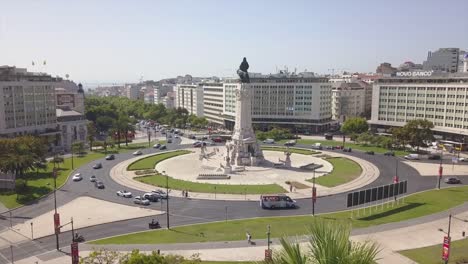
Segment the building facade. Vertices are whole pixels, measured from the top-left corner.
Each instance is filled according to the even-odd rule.
[[[442,48],[433,52],[429,51],[428,53],[427,60],[423,62],[423,70],[428,71],[432,70],[435,71],[451,72],[452,73],[457,72],[459,67],[460,52],[460,48]]]
[[[0,136],[13,137],[28,134],[33,134],[53,137],[58,134],[56,114],[56,101],[55,88],[61,79],[51,77],[50,75],[27,72],[28,70],[14,67],[4,66],[0,68]]]
[[[198,115],[196,116],[203,117],[203,91],[202,87],[198,85],[178,84],[175,88],[176,93],[175,104],[176,107],[185,108],[191,114]]]
[[[307,132],[316,133],[328,130],[333,123],[332,118],[331,106],[332,96],[332,84],[328,82],[328,78],[320,77],[305,77],[300,74],[291,74],[278,74],[259,77],[251,78],[250,88],[252,89],[252,121],[261,129],[267,129],[273,126],[289,128],[293,129],[298,132]],[[223,84],[224,88],[224,112],[225,124],[227,128],[233,127],[233,118],[235,115],[235,91],[240,85],[236,79]]]
[[[78,112],[84,114],[85,110],[84,103],[84,91],[81,83],[77,85],[74,82],[66,80],[68,81],[63,81],[59,83],[55,89],[57,108],[61,108],[66,107],[70,109]]]
[[[349,117],[356,117],[365,115],[366,96],[366,90],[365,86],[360,83],[356,82],[351,82],[349,83],[337,83],[333,84],[332,95],[332,118],[341,122],[343,122]]]
[[[128,84],[125,86],[126,92],[126,97],[133,100],[137,100],[140,99],[140,92],[141,88],[139,85],[133,84]]]
[[[59,145],[63,146],[63,151],[70,152],[72,147],[73,143],[80,142],[87,143],[87,122],[86,118],[83,114],[71,109],[65,109],[57,108],[56,113],[58,125],[60,129],[60,133]]]
[[[426,72],[416,72],[402,76],[403,75],[397,73],[397,77],[382,78],[375,82],[373,88],[373,98],[371,124],[373,128],[384,130],[393,127],[400,127],[405,125],[407,121],[415,119],[426,119],[433,122],[435,133],[447,138],[461,140],[465,141],[468,135],[468,74],[462,73],[436,73],[430,71]]]
[[[154,104],[164,103],[161,101],[167,96],[169,92],[173,92],[174,90],[174,85],[170,84],[162,84],[155,87],[154,88]]]
[[[203,115],[210,123],[220,125],[224,125],[224,120],[223,116],[224,110],[224,87],[222,83],[212,82],[210,83],[203,83],[199,84],[203,90]]]

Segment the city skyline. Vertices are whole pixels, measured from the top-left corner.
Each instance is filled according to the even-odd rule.
[[[325,74],[345,70],[353,72],[372,72],[381,62],[389,62],[396,66],[406,61],[421,63],[425,60],[428,51],[444,47],[456,47],[467,50],[468,35],[462,33],[468,26],[468,17],[464,15],[468,2],[454,0],[442,5],[435,1],[394,1],[387,3],[364,1],[349,3],[345,1],[315,2],[298,1],[288,5],[278,1],[259,1],[252,3],[245,1],[227,2],[206,1],[195,4],[186,1],[166,2],[139,1],[137,5],[122,1],[82,1],[73,3],[49,0],[39,2],[33,1],[5,2],[2,9],[8,11],[0,15],[0,64],[26,68],[31,71],[40,71],[64,77],[69,73],[70,79],[84,83],[103,82],[113,83],[136,82],[141,78],[157,80],[181,75],[235,77],[235,71],[243,56],[248,58],[252,72],[272,73],[287,66],[290,71],[310,71]]]

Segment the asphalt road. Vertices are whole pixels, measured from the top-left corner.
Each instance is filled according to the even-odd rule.
[[[298,208],[289,210],[264,210],[260,208],[258,201],[232,201],[187,199],[174,197],[170,199],[170,225],[174,226],[223,220],[227,219],[238,219],[256,217],[278,216],[311,214],[312,207],[311,199],[298,199]],[[70,178],[64,186],[56,193],[58,206],[65,204],[80,196],[86,196],[127,205],[136,206],[132,199],[117,197],[116,192],[123,189],[130,191],[135,195],[143,194],[141,191],[125,187],[118,184],[111,179],[109,173],[111,168],[121,162],[134,156],[130,153],[115,154],[116,160],[108,161],[103,159],[92,162],[81,167],[75,171],[81,173],[84,178],[81,182],[73,182]],[[408,180],[408,193],[412,193],[435,188],[437,182],[436,169],[433,177],[421,177],[418,172],[411,167],[401,162],[400,158],[385,156],[380,154],[370,155],[357,151],[346,154],[367,160],[379,168],[380,172],[378,179],[361,189],[391,183],[396,172],[398,161],[398,173],[400,181]],[[84,236],[86,240],[90,240],[132,232],[147,230],[147,225],[153,217],[145,217],[82,228],[77,231]],[[54,209],[54,195],[50,195],[33,204],[13,210],[13,224],[23,222]],[[55,249],[56,245],[56,239],[54,235],[14,246],[14,256],[16,260]],[[317,214],[337,211],[346,209],[346,193],[323,197],[318,197],[315,210]],[[71,240],[71,232],[65,232],[59,235],[60,247],[68,247]],[[106,189],[97,189],[89,179],[90,175],[96,175],[99,180],[103,181]],[[10,258],[10,248],[0,249],[0,263],[9,263],[4,261]],[[167,144],[169,150],[190,147],[179,144],[180,139],[175,139],[173,144]],[[166,210],[166,201],[161,202],[153,203],[148,207],[160,210]],[[164,228],[167,224],[165,214],[157,217]],[[153,149],[143,149],[143,154],[155,153],[161,151]],[[0,219],[0,226],[9,226],[9,219]],[[91,167],[98,162],[103,163],[103,168],[95,170]],[[303,145],[298,145],[297,147],[310,147]],[[440,161],[432,161],[437,164]]]

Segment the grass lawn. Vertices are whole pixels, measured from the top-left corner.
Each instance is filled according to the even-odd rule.
[[[374,146],[364,146],[360,144],[352,143],[345,142],[345,147],[350,147],[353,149],[364,151],[373,151],[376,153],[384,153],[388,151],[388,149]],[[297,144],[307,145],[311,145],[316,143],[320,143],[324,146],[337,146],[337,145],[341,146],[342,142],[331,140],[321,140],[303,139],[299,139],[298,141],[297,139]],[[395,150],[395,155],[399,156],[403,156],[409,154],[409,152],[400,150]],[[278,142],[279,143],[284,143],[288,141],[289,140],[283,140]],[[341,150],[336,150],[339,151]]]
[[[174,227],[170,230],[164,230],[148,231],[135,234],[124,235],[92,242],[92,244],[147,244],[192,242],[223,241],[244,240],[246,231],[250,232],[254,240],[257,239],[266,238],[266,226],[271,224],[271,231],[272,237],[290,236],[297,235],[306,234],[308,226],[313,223],[314,216],[292,216],[290,217],[275,217],[250,219],[227,221],[178,227]],[[468,200],[468,186],[464,186],[437,190],[433,190],[412,195],[405,198],[405,202],[398,206],[390,207],[384,206],[383,211],[379,205],[373,213],[363,217],[363,210],[361,210],[360,218],[356,218],[356,213],[354,213],[355,218],[350,219],[351,212],[342,212],[318,215],[314,218],[321,218],[333,221],[345,221],[351,224],[355,228],[367,227],[369,226],[401,221],[441,212],[453,207],[460,205]],[[317,204],[320,206],[320,199]]]
[[[179,190],[187,190],[192,192],[211,193],[238,194],[258,194],[281,193],[286,191],[280,186],[276,184],[256,185],[240,185],[220,184],[202,183],[187,181],[176,179],[169,177],[169,188]],[[154,175],[150,176],[145,176],[133,178],[139,181],[152,185],[162,187],[166,187],[166,176],[160,175]]]
[[[168,159],[177,156],[186,154],[191,153],[191,151],[183,150],[178,150],[180,151],[176,151],[158,154],[141,159],[136,161],[132,163],[128,166],[127,170],[131,171],[132,170],[139,170],[154,169],[155,165],[160,162],[166,159]]]
[[[311,150],[295,148],[289,148],[290,153],[294,153],[306,155],[311,155],[321,153],[316,151]],[[277,147],[261,146],[261,149],[267,151],[278,151],[283,152],[287,150],[287,148],[285,147]]]
[[[316,178],[316,183],[323,186],[328,187],[332,187],[340,185],[351,181],[357,178],[361,175],[362,171],[361,166],[357,163],[351,160],[346,158],[337,157],[335,158],[329,158],[325,160],[329,162],[334,166],[332,172],[324,176]],[[312,178],[306,181],[312,182]]]
[[[39,170],[36,176],[36,172],[26,173],[27,185],[26,189],[17,194],[14,192],[4,193],[0,193],[0,202],[8,208],[13,208],[25,204],[41,197],[53,191],[54,186],[54,182],[52,175],[53,163],[48,163],[48,167],[45,171]],[[57,180],[57,189],[64,184],[72,170],[71,167],[71,158],[66,158],[63,163],[57,164],[60,168]],[[105,154],[98,152],[92,152],[82,157],[76,156],[74,158],[74,167],[75,169],[94,160],[104,157]]]
[[[397,252],[411,259],[416,262],[420,263],[429,264],[437,264],[442,263],[441,257],[442,251],[442,244],[437,245],[416,249],[402,251]],[[448,263],[453,264],[460,263],[464,263],[468,262],[468,239],[462,239],[464,240],[452,241],[450,247],[450,257]],[[443,239],[443,235],[441,232],[441,240]],[[466,262],[461,262],[462,259]]]

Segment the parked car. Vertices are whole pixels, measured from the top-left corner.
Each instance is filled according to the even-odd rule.
[[[162,197],[158,194],[154,193],[146,193],[142,195],[142,197],[152,202],[158,202],[161,198]]]
[[[291,140],[287,141],[285,144],[284,142],[284,146],[293,146],[297,143],[296,142],[295,140]]]
[[[157,143],[158,144],[152,145],[154,146],[152,147],[157,149],[161,147],[161,144]]]
[[[102,168],[102,164],[100,163],[96,163],[93,167],[93,169],[98,169]]]
[[[410,160],[419,160],[419,155],[417,154],[407,154],[409,155],[405,155],[404,158]]]
[[[447,178],[443,181],[445,181],[445,183],[450,184],[460,184],[461,182],[461,180],[456,177],[449,177],[451,178]]]
[[[134,202],[135,204],[148,205],[150,204],[150,201],[140,196],[136,196],[134,199]]]
[[[104,189],[105,187],[103,183],[104,182],[98,181],[95,182],[95,187],[99,189]]]
[[[342,149],[344,153],[345,152],[352,152],[352,148],[348,147],[346,149],[346,147]]]
[[[95,175],[92,175],[90,178],[90,182],[96,182],[97,178]]]
[[[274,144],[275,142],[275,140],[273,139],[266,139],[262,142],[265,144]]]
[[[132,197],[132,193],[125,190],[120,190],[116,192],[117,196],[125,197],[126,198],[130,198]]]
[[[429,160],[440,160],[441,158],[440,154],[429,154],[428,157]]]
[[[73,175],[72,180],[75,181],[81,181],[82,179],[81,173],[77,173]]]
[[[160,145],[162,146],[158,149],[162,150],[166,150],[167,149],[166,145]]]
[[[366,151],[365,153],[370,155],[374,155],[375,154],[374,151]]]
[[[136,150],[138,151],[133,152],[133,155],[136,155],[134,156],[138,155],[142,155],[143,154],[141,150]]]
[[[157,190],[153,190],[152,193],[154,193],[160,196],[162,200],[163,199],[167,199],[168,196],[166,192],[160,189],[155,189]]]
[[[395,153],[392,151],[388,151],[383,154],[386,156],[395,156]]]
[[[115,159],[115,155],[111,154],[112,155],[108,155],[104,158],[107,160],[114,160]]]

